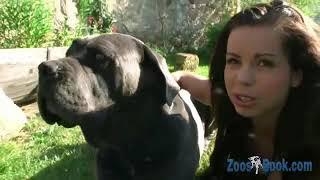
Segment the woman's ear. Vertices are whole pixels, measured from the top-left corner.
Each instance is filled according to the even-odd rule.
[[[292,72],[291,83],[291,87],[298,87],[302,82],[303,78],[303,74],[302,70],[297,70]]]

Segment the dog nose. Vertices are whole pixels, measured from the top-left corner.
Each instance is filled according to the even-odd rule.
[[[59,64],[55,63],[57,62],[50,61],[45,62],[41,63],[38,67],[39,73],[39,75],[44,76],[51,78],[57,78],[58,76]]]

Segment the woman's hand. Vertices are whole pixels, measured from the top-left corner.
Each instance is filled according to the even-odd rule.
[[[178,83],[181,88],[186,90],[190,92],[191,96],[195,98],[201,102],[207,105],[211,105],[211,84],[209,79],[203,76],[198,75],[190,72],[184,71],[178,71],[171,73],[176,82]]]

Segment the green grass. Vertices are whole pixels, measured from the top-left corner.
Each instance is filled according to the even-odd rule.
[[[48,125],[39,117],[30,119],[18,137],[6,141],[0,142],[0,179],[9,180],[15,180],[30,179],[34,180],[55,179],[91,179],[94,175],[94,150],[86,144],[81,132],[79,128],[66,129],[55,125]]]
[[[38,116],[29,120],[18,137],[8,140],[0,142],[0,180],[20,180],[24,179],[37,180],[58,180],[73,179],[82,180],[91,180],[95,178],[95,155],[93,148],[86,144],[80,129],[79,127],[68,129],[55,125],[48,125]],[[213,143],[211,143],[207,151],[203,155],[197,174],[201,174],[209,165],[209,157],[213,147]]]
[[[8,140],[0,142],[0,180],[19,180],[26,179],[37,180],[56,179],[61,180],[67,179],[90,180],[95,179],[95,155],[93,148],[86,144],[86,143],[79,127],[68,129],[55,125],[47,125],[38,115],[34,118],[29,120],[18,137]],[[209,151],[203,155],[197,174],[201,174],[203,170],[207,168],[209,163],[209,155],[213,148],[213,143],[211,143],[209,147]],[[200,66],[196,72],[196,73],[207,76],[208,68],[206,64],[200,64]],[[169,68],[173,69],[173,61],[168,62]]]
[[[208,76],[208,67],[206,66],[202,66],[200,65],[197,69],[195,73],[199,74],[203,76]]]
[[[95,155],[93,148],[86,144],[80,129],[79,127],[68,129],[59,126],[46,124],[38,115],[36,118],[30,119],[18,137],[8,140],[0,142],[0,180],[20,180],[24,179],[37,180],[63,180],[67,179],[70,180],[90,180],[95,179]],[[209,146],[208,151],[203,154],[197,174],[201,174],[209,165],[209,157],[213,147],[213,142]]]
[[[206,76],[207,78],[209,69],[208,67],[209,63],[208,62],[209,60],[207,56],[205,55],[200,54],[199,56],[198,54],[199,58],[199,65],[196,71],[195,72],[195,73],[200,75],[205,76]],[[174,54],[170,54],[166,56],[168,67],[170,72],[174,72],[174,68],[175,62]]]

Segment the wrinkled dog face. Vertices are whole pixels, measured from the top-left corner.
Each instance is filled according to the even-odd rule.
[[[112,106],[126,97],[133,96],[141,88],[150,82],[156,81],[154,79],[144,80],[145,85],[138,84],[142,77],[141,63],[144,58],[144,46],[140,41],[130,36],[117,34],[99,36],[88,40],[76,40],[68,50],[65,58],[58,60],[45,62],[39,65],[39,83],[38,102],[41,115],[49,124],[57,123],[66,127],[72,127],[79,124],[87,113],[97,112]]]

